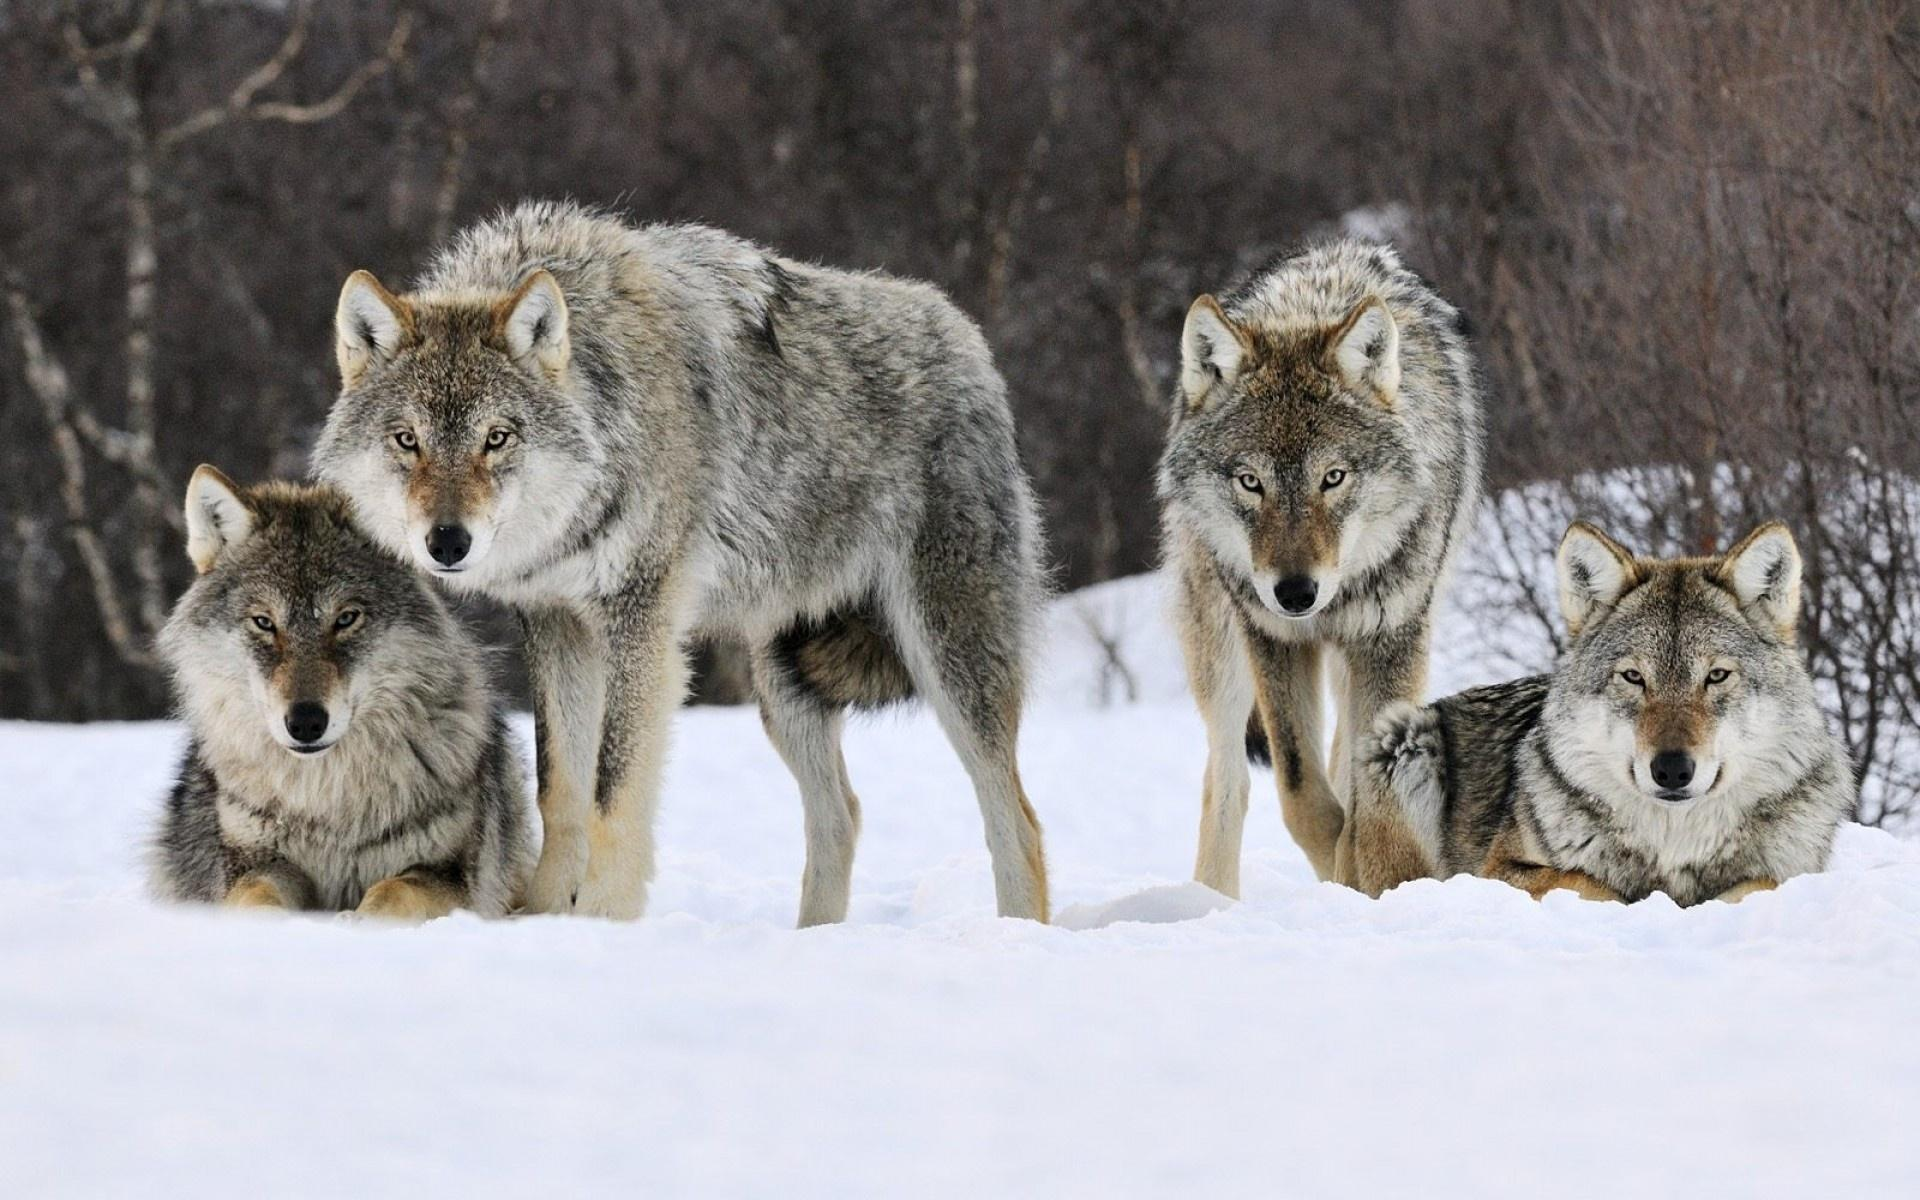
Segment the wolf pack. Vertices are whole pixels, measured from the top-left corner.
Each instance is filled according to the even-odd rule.
[[[645,224],[570,203],[533,202],[478,223],[443,246],[410,290],[394,292],[365,270],[347,278],[334,316],[340,391],[313,453],[314,481],[241,484],[203,465],[186,487],[186,547],[197,573],[158,641],[191,736],[151,847],[153,889],[168,899],[421,921],[459,910],[640,917],[655,868],[653,829],[671,723],[687,688],[686,645],[720,635],[746,644],[762,724],[800,791],[805,843],[798,924],[844,920],[862,814],[840,745],[847,715],[916,699],[930,707],[976,791],[1000,915],[1047,921],[1050,897],[1040,821],[1020,779],[1017,740],[1048,580],[1043,537],[1004,382],[979,327],[930,284],[798,262],[709,227]],[[1467,874],[1598,900],[1732,901],[1823,867],[1857,796],[1852,764],[1824,720],[1797,639],[1802,562],[1791,532],[1770,521],[1711,558],[1648,558],[1583,521],[1566,530],[1554,564],[1565,648],[1552,672],[1423,703],[1436,600],[1476,525],[1484,438],[1481,384],[1459,313],[1384,246],[1342,238],[1292,252],[1188,310],[1157,487],[1174,624],[1206,735],[1195,879],[1236,897],[1253,761],[1272,763],[1285,825],[1318,876],[1376,896],[1408,880]],[[481,644],[449,608],[449,593],[488,597],[517,616],[533,708],[534,800]]]

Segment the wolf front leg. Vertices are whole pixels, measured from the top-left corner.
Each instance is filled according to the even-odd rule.
[[[1204,778],[1194,879],[1228,896],[1239,898],[1242,840],[1250,787],[1247,759],[1248,722],[1254,707],[1253,681],[1246,647],[1227,601],[1218,588],[1185,572],[1175,599],[1174,616],[1191,689],[1207,730],[1208,752]]]
[[[1321,648],[1315,643],[1283,643],[1247,628],[1243,632],[1249,651],[1258,710],[1265,730],[1280,791],[1283,821],[1322,881],[1335,879],[1336,851],[1346,818],[1324,768],[1322,746]]]
[[[588,821],[593,799],[607,692],[607,654],[604,636],[586,614],[554,606],[521,612],[535,718],[538,803],[544,831],[539,860],[526,896],[526,910],[537,913],[570,912],[589,868]]]
[[[653,828],[672,718],[685,694],[686,674],[676,611],[677,591],[663,578],[608,601],[605,607],[607,659],[605,716],[600,737],[597,776],[587,824],[588,865],[573,907],[577,913],[618,919],[635,919],[642,914],[655,865]]]
[[[284,860],[275,857],[268,860],[230,866],[229,872],[233,879],[219,902],[227,907],[273,909],[295,911],[315,908],[317,904],[317,887],[303,871]]]
[[[1424,620],[1344,647],[1347,672],[1341,724],[1345,733],[1335,751],[1348,757],[1342,764],[1342,775],[1349,783],[1349,821],[1339,848],[1336,878],[1374,897],[1405,881],[1435,875],[1438,865],[1428,861],[1396,798],[1364,764],[1353,761],[1386,706],[1397,701],[1419,702],[1425,690],[1430,635]]]
[[[419,866],[380,881],[368,888],[356,910],[357,915],[399,922],[420,923],[444,916],[468,904],[468,894],[457,867],[434,868]]]

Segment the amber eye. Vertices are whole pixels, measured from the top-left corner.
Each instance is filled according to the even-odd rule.
[[[1706,682],[1710,685],[1717,685],[1726,682],[1730,677],[1731,673],[1728,669],[1717,668],[1710,671],[1706,677]]]
[[[511,438],[511,432],[505,429],[497,428],[490,431],[485,440],[485,448],[490,451],[496,451],[505,447]]]
[[[253,625],[262,632],[273,633],[276,627],[272,619],[265,615],[255,614],[250,618]]]
[[[1622,678],[1627,682],[1638,687],[1645,687],[1645,681],[1643,675],[1636,670],[1629,669],[1620,672]]]
[[[1259,494],[1263,491],[1259,478],[1250,471],[1242,471],[1237,474],[1236,481],[1241,488],[1250,493]]]
[[[348,609],[341,612],[336,618],[333,625],[334,631],[343,631],[352,627],[359,621],[361,614],[358,610]]]
[[[393,434],[393,439],[397,446],[406,452],[418,452],[418,438],[411,430],[402,430]]]
[[[1323,477],[1322,484],[1323,490],[1332,490],[1344,482],[1347,477],[1347,470],[1340,468],[1334,468],[1327,471]]]

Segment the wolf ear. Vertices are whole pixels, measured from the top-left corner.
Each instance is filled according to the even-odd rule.
[[[1401,374],[1397,323],[1385,303],[1376,296],[1368,296],[1359,303],[1334,330],[1328,341],[1333,366],[1349,388],[1363,394],[1371,394],[1383,404],[1391,407],[1396,397]]]
[[[1187,315],[1181,339],[1181,389],[1189,412],[1202,410],[1210,398],[1217,398],[1237,377],[1251,348],[1249,336],[1228,318],[1215,298],[1204,293],[1193,302]]]
[[[555,278],[546,269],[538,269],[524,279],[511,295],[495,308],[495,333],[504,343],[510,356],[518,361],[532,355],[545,370],[556,376],[565,369],[570,356],[569,319],[566,302]]]
[[[236,485],[218,469],[204,464],[197,468],[190,480],[185,501],[185,517],[188,539],[188,553],[198,572],[204,574],[212,568],[223,551],[244,541],[253,532],[254,516]]]
[[[392,356],[412,326],[412,313],[406,302],[391,293],[367,270],[357,270],[346,280],[336,308],[336,355],[344,386],[352,386],[376,359]]]
[[[1596,617],[1612,607],[1638,578],[1638,566],[1632,553],[1596,527],[1583,521],[1575,521],[1564,535],[1556,556],[1559,601],[1569,634],[1576,637]]]
[[[1759,526],[1728,551],[1719,565],[1720,574],[1750,618],[1790,642],[1796,638],[1803,562],[1791,532],[1781,522],[1773,521]]]

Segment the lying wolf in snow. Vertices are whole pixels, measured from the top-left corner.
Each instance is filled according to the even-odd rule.
[[[485,915],[503,915],[517,902],[533,860],[522,766],[485,681],[481,652],[425,581],[351,524],[346,499],[328,489],[276,483],[243,489],[205,465],[192,476],[186,503],[189,553],[200,574],[175,607],[160,639],[191,737],[152,852],[152,886],[163,898],[290,909],[346,910],[399,919],[427,919],[464,906]]]
[[[1826,726],[1795,640],[1802,563],[1789,531],[1777,522],[1763,525],[1718,559],[1640,559],[1590,525],[1575,523],[1558,553],[1559,593],[1571,644],[1553,674],[1463,692],[1421,709],[1402,705],[1385,713],[1364,750],[1371,772],[1398,797],[1436,877],[1468,872],[1509,882],[1535,896],[1565,888],[1589,898],[1631,901],[1662,891],[1684,906],[1715,898],[1731,900],[1825,866],[1838,826],[1856,806],[1855,780],[1844,748]]]

